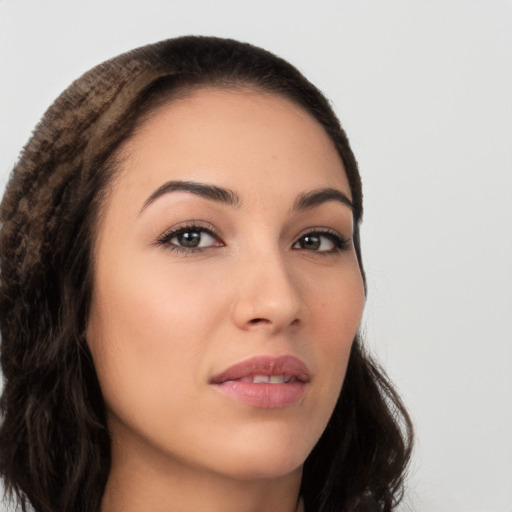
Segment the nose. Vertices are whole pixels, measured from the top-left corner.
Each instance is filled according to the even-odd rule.
[[[276,254],[254,255],[241,265],[237,272],[236,295],[233,307],[233,319],[238,328],[245,330],[265,330],[271,335],[287,329],[289,327],[297,327],[303,322],[305,309],[300,291],[300,286],[280,252],[276,250]]]

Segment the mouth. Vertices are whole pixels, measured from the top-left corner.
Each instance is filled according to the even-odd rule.
[[[255,375],[253,376],[249,376],[239,379],[240,382],[251,382],[256,384],[261,383],[282,384],[297,381],[295,377],[288,375]]]
[[[309,370],[304,362],[293,356],[270,357],[266,356],[259,356],[237,363],[211,379],[210,384],[224,395],[253,407],[271,409],[287,407],[301,401],[305,394],[310,378]]]

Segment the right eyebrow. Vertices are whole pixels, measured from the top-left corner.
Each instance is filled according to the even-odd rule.
[[[184,191],[197,195],[210,200],[237,207],[241,206],[241,200],[237,193],[229,189],[210,184],[190,181],[173,180],[165,183],[153,192],[145,201],[141,209],[141,213],[152,203],[162,196],[173,192]]]

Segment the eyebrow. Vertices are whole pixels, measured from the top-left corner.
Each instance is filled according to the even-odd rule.
[[[354,205],[347,195],[338,189],[330,188],[323,188],[300,194],[295,202],[293,210],[302,211],[314,208],[326,202],[333,201],[339,202],[349,207],[353,212],[354,208]]]
[[[160,197],[171,192],[184,191],[191,193],[210,200],[233,206],[240,206],[241,202],[240,197],[234,191],[213,185],[195,182],[177,180],[173,180],[165,183],[153,192],[144,203],[140,213]]]
[[[151,204],[159,198],[169,193],[181,191],[185,191],[197,195],[206,199],[237,207],[241,205],[242,201],[237,193],[229,189],[209,184],[189,181],[175,180],[171,180],[162,185],[152,193],[144,203],[141,213]],[[332,188],[322,188],[308,192],[299,194],[293,206],[293,211],[303,211],[312,209],[325,203],[331,201],[336,201],[347,206],[353,211],[354,207],[352,201],[340,190]]]

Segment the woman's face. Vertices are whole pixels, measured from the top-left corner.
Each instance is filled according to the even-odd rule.
[[[172,467],[191,467],[246,479],[275,477],[298,470],[324,430],[341,389],[351,345],[359,325],[364,303],[363,282],[352,242],[353,226],[349,186],[340,157],[323,129],[308,113],[287,100],[272,94],[204,88],[159,109],[123,148],[121,168],[100,215],[95,252],[95,283],[87,336],[108,411],[108,422],[114,443],[151,465],[152,458]]]

